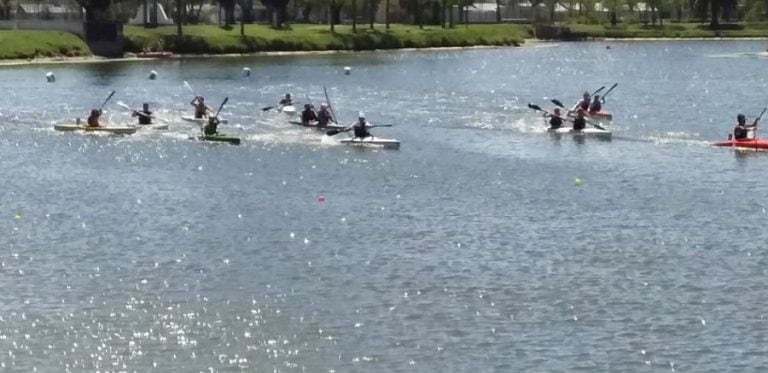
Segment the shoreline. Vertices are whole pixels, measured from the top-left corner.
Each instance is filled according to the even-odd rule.
[[[63,56],[55,57],[42,57],[31,59],[0,59],[0,67],[5,67],[37,65],[78,64],[92,63],[135,62],[164,60],[175,61],[190,59],[223,58],[254,57],[305,56],[368,53],[372,52],[387,53],[412,52],[431,52],[494,49],[536,47],[550,46],[562,43],[598,42],[608,41],[613,42],[645,42],[708,41],[716,42],[727,41],[767,41],[768,37],[687,37],[683,38],[651,37],[640,37],[636,38],[590,38],[583,40],[570,41],[541,39],[525,39],[522,44],[506,46],[485,45],[447,47],[405,48],[364,50],[318,50],[296,51],[267,51],[248,53],[196,54],[175,54],[169,57],[139,57],[133,53],[127,53],[121,58],[109,58],[92,55],[88,56],[67,57]],[[767,51],[754,52],[763,55],[768,55]]]

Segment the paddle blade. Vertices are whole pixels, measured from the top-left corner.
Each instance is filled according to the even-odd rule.
[[[528,107],[534,110],[540,111],[543,109],[540,106],[530,103],[529,102]]]
[[[121,101],[118,101],[116,104],[121,107],[127,110],[132,111],[134,110],[129,107],[129,106]]]
[[[197,95],[194,90],[191,86],[187,81],[184,81],[183,83],[186,88],[194,95],[197,96]]]
[[[228,97],[225,97],[225,98],[221,104],[216,114],[216,116],[217,118],[220,112],[223,108],[224,106],[228,101]]]
[[[265,107],[260,110],[265,111],[266,111],[270,110],[276,106],[267,106],[269,107]]]
[[[566,108],[565,107],[562,103],[562,102],[556,99],[551,99],[550,101],[555,105],[562,108]]]
[[[326,135],[331,136],[333,136],[343,131],[338,129],[334,129],[326,132]]]
[[[101,108],[103,108],[111,98],[115,95],[116,91],[113,90],[110,94],[105,100],[101,106]]]

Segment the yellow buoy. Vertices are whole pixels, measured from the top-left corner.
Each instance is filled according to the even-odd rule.
[[[582,180],[578,177],[574,179],[574,185],[576,186],[580,186],[582,184]]]

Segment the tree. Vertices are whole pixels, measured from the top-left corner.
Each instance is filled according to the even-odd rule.
[[[356,25],[357,17],[356,10],[357,12],[356,0],[351,0],[351,9],[352,27],[353,33],[356,32]]]
[[[603,0],[603,6],[609,9],[610,22],[612,26],[616,26],[618,22],[618,10],[624,1],[620,0]]]
[[[369,13],[370,29],[372,30],[374,29],[374,25],[376,8],[376,0],[369,0]]]
[[[386,29],[389,30],[390,28],[390,18],[389,20],[390,12],[390,0],[385,0],[385,19]]]
[[[720,6],[720,1],[718,0],[710,0],[711,10],[710,27],[714,29],[719,27],[718,16],[718,10]]]
[[[182,35],[182,26],[183,18],[182,14],[184,5],[183,0],[176,0],[176,6],[177,10],[176,15],[176,19],[175,21],[177,25],[177,36],[181,37]]]
[[[273,9],[272,20],[272,26],[275,28],[281,28],[287,20],[287,6],[290,0],[259,0],[263,5],[269,8]]]

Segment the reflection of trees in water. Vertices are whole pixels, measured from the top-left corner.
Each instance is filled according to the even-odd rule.
[[[87,70],[86,74],[92,78],[93,84],[101,86],[111,86],[114,82],[116,78],[120,78],[121,73],[131,68],[130,64],[117,62],[113,63],[104,63],[86,64],[82,67]]]

